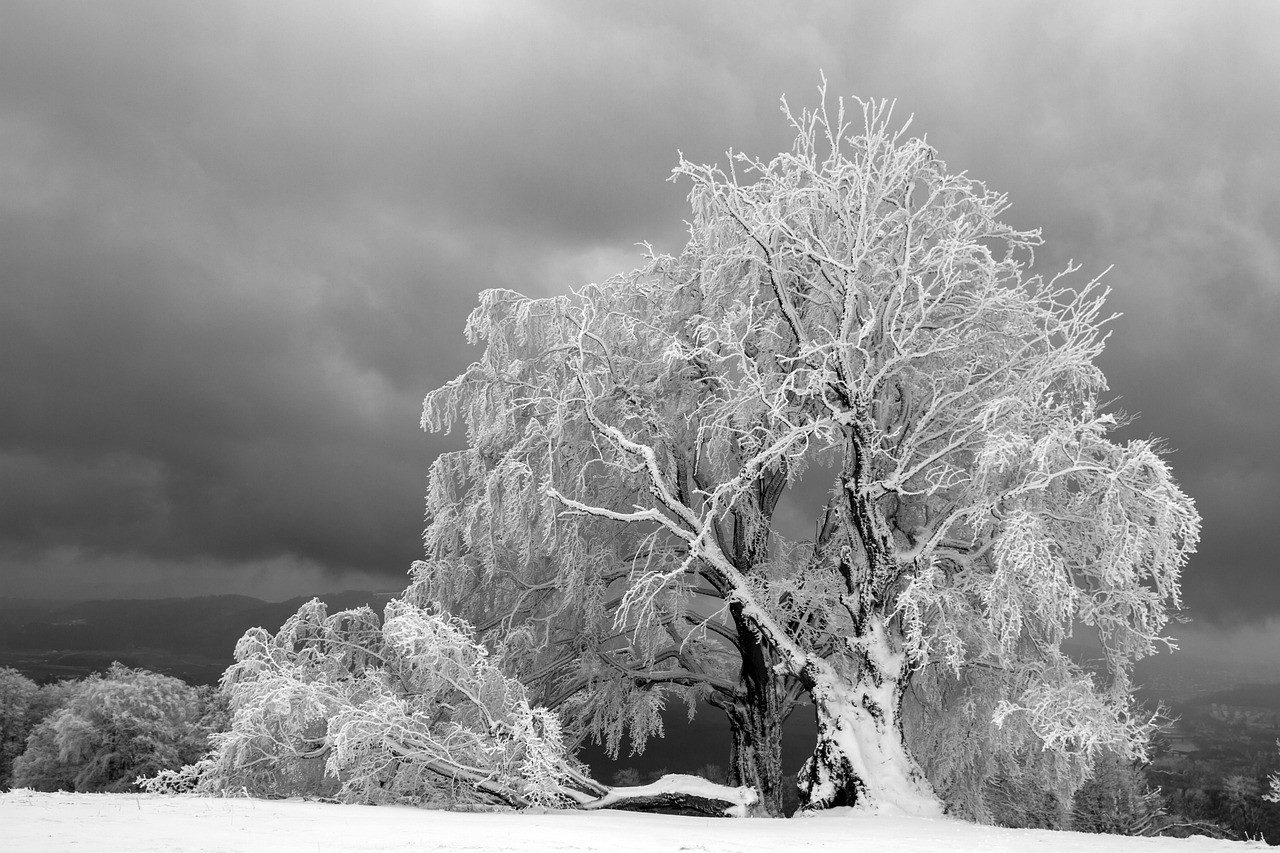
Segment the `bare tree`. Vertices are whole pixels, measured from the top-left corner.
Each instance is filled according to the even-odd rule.
[[[433,499],[428,562],[437,578],[457,553],[473,553],[495,519],[519,529],[517,557],[501,539],[478,559],[499,574],[518,563],[508,596],[550,583],[556,610],[621,632],[636,671],[661,678],[669,662],[711,687],[722,674],[713,637],[731,635],[740,665],[760,659],[766,697],[752,706],[776,717],[779,677],[802,684],[816,708],[819,741],[800,778],[808,807],[889,804],[921,813],[940,805],[903,738],[902,698],[913,677],[931,668],[964,678],[981,669],[991,711],[983,725],[1020,726],[1050,752],[1085,762],[1105,748],[1128,758],[1142,753],[1149,722],[1131,706],[1129,675],[1133,661],[1157,650],[1170,611],[1179,605],[1179,572],[1197,543],[1199,518],[1151,441],[1113,442],[1117,418],[1103,409],[1104,377],[1095,362],[1105,343],[1104,289],[1095,279],[1077,288],[1027,272],[1040,236],[1001,223],[1007,199],[964,175],[950,174],[928,144],[891,127],[888,105],[862,102],[860,127],[849,124],[842,100],[832,115],[823,106],[788,118],[797,134],[793,149],[769,161],[733,154],[727,168],[680,162],[675,176],[692,181],[690,239],[679,257],[653,254],[643,268],[557,299],[528,299],[507,291],[487,291],[468,322],[468,336],[486,349],[466,373],[427,397],[423,424],[439,430],[464,417],[473,454],[456,460],[493,469],[490,514],[439,522],[446,501]],[[813,519],[813,538],[790,542],[778,530],[778,505],[786,485],[829,480],[828,500]],[[1103,658],[1100,674],[1085,671],[1061,650],[1076,629],[1096,634]],[[548,631],[532,647],[573,641]]]

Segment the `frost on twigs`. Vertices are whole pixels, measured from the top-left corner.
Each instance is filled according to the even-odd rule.
[[[818,745],[802,777],[807,809],[842,804],[936,811],[939,792],[977,802],[986,778],[1016,756],[1049,753],[1064,790],[1080,782],[1100,747],[1128,756],[1139,750],[1150,726],[1128,706],[1132,663],[1167,644],[1162,631],[1180,602],[1180,574],[1199,539],[1199,517],[1152,442],[1112,440],[1118,419],[1103,408],[1106,379],[1096,364],[1108,336],[1107,290],[1097,278],[1074,283],[1075,265],[1050,279],[1029,272],[1041,235],[1005,224],[1007,197],[948,167],[930,145],[894,124],[889,103],[828,101],[785,116],[796,133],[792,149],[769,159],[734,153],[722,166],[679,161],[674,176],[690,185],[689,241],[679,255],[650,254],[641,268],[554,299],[529,299],[507,291],[486,292],[468,322],[468,336],[485,349],[468,371],[426,398],[423,424],[437,430],[465,421],[470,448],[437,462],[430,496],[424,586],[497,634],[516,627],[535,638],[526,671],[554,696],[573,695],[597,725],[616,732],[654,689],[696,692],[743,718],[778,719],[788,697],[805,692],[818,714]],[[904,738],[903,696],[911,692],[928,719],[975,735],[953,745]],[[1075,632],[1087,633],[1102,656],[1094,674],[1063,652]],[[819,481],[828,498],[816,512],[793,498],[792,486]],[[774,519],[803,513],[811,538],[787,542]],[[994,762],[973,758],[988,743],[1006,751]]]
[[[428,489],[424,559],[415,565],[407,600],[439,603],[475,624],[482,641],[501,653],[505,670],[523,680],[534,698],[559,712],[568,744],[594,739],[613,755],[628,747],[637,753],[662,732],[662,712],[674,699],[692,710],[713,694],[728,705],[737,702],[739,661],[723,603],[705,597],[698,575],[688,571],[684,543],[651,523],[619,524],[648,492],[648,473],[601,447],[597,432],[602,425],[667,398],[672,417],[698,390],[689,377],[667,376],[663,360],[667,338],[632,318],[645,318],[645,294],[628,292],[620,302],[600,306],[621,327],[618,334],[595,344],[613,360],[601,368],[632,376],[638,389],[655,370],[661,389],[642,389],[634,399],[623,389],[584,408],[570,358],[579,349],[583,317],[575,299],[530,300],[507,291],[486,292],[468,322],[469,337],[485,344],[484,356],[461,376],[431,394],[424,404],[423,426],[445,430],[455,418],[465,423],[468,448],[440,456],[432,466]],[[663,464],[670,464],[695,437],[689,431],[664,436]],[[644,608],[632,608],[631,587],[657,587]],[[608,517],[577,511],[575,503],[614,510]]]
[[[1264,799],[1270,802],[1276,803],[1280,803],[1280,773],[1270,775],[1269,780],[1270,788],[1268,793],[1264,795]],[[1280,747],[1280,741],[1278,741],[1276,746]]]
[[[202,752],[207,735],[218,727],[220,710],[204,688],[193,688],[178,679],[141,669],[133,669],[116,662],[104,673],[44,690],[55,690],[63,695],[62,705],[32,727],[25,739],[26,750],[13,763],[12,784],[46,791],[115,792],[134,790],[135,778],[189,762]]]
[[[308,602],[273,635],[259,628],[247,632],[236,647],[236,660],[221,680],[232,707],[231,730],[212,738],[213,750],[200,764],[155,779],[152,789],[277,796],[308,795],[365,803],[553,805],[587,797],[570,789],[574,784],[600,794],[567,759],[556,714],[530,704],[521,683],[505,675],[465,622],[393,599],[382,618],[366,607],[329,615],[321,601]]]

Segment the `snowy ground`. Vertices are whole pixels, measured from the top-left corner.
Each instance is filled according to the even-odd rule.
[[[727,819],[657,816],[623,812],[453,813],[398,807],[343,806],[311,802],[163,797],[154,795],[46,794],[20,790],[0,795],[0,850],[15,853],[82,850],[97,853],[230,853],[234,851],[265,851],[272,853],[395,853],[399,851],[495,851],[635,853],[694,851],[701,853],[774,853],[778,851],[873,851],[877,853],[1024,853],[1093,853],[1157,851],[1180,853],[1265,849],[1264,845],[1203,839],[1150,839],[980,827],[949,819],[835,815],[795,820]]]

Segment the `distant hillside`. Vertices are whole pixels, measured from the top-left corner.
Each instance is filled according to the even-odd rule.
[[[24,612],[48,609],[62,605],[66,605],[67,601],[47,599],[17,598],[4,596],[0,596],[0,614],[6,615],[12,612]]]
[[[1280,683],[1266,683],[1264,684],[1245,684],[1226,690],[1198,697],[1197,701],[1203,704],[1220,704],[1232,706],[1273,708],[1280,709]]]
[[[190,598],[97,600],[73,602],[32,599],[0,598],[0,666],[11,666],[42,682],[61,678],[78,677],[106,668],[114,660],[180,677],[192,683],[214,683],[231,662],[235,644],[247,629],[260,626],[274,631],[309,598],[302,597],[274,603],[247,596],[225,595]],[[333,611],[366,605],[380,611],[394,592],[346,591],[319,596]]]

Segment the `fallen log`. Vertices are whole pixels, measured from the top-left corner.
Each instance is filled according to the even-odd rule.
[[[759,795],[755,789],[747,786],[733,787],[712,783],[699,777],[680,774],[667,774],[649,785],[611,788],[604,796],[579,804],[580,808],[588,810],[613,809],[680,815],[724,817],[745,817],[762,813]]]

